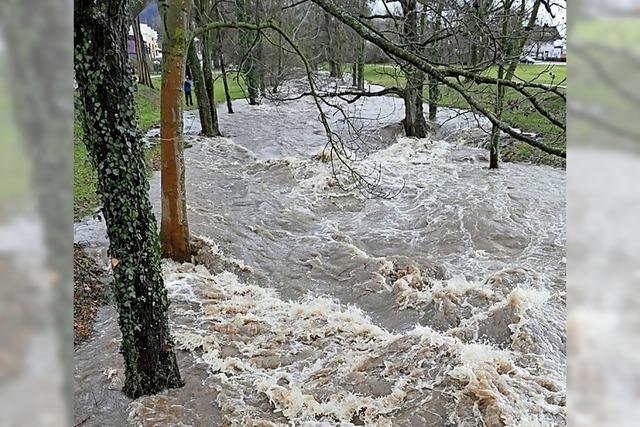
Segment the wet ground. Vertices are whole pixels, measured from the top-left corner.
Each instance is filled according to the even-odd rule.
[[[381,171],[380,189],[400,195],[386,200],[340,189],[351,177],[343,166],[333,170],[326,154],[326,137],[311,99],[251,106],[237,101],[235,115],[219,112],[224,138],[199,138],[197,118],[188,113],[184,124],[192,146],[186,151],[188,207],[191,232],[210,244],[201,244],[199,261],[211,267],[165,264],[165,275],[172,299],[172,322],[188,387],[131,403],[119,394],[122,371],[117,357],[118,338],[114,309],[106,308],[99,314],[98,337],[76,350],[76,419],[88,425],[290,425],[465,425],[564,425],[565,396],[565,264],[565,171],[559,168],[506,163],[497,171],[488,171],[484,151],[471,147],[483,132],[469,129],[476,121],[449,109],[440,112],[434,138],[419,140],[397,136],[402,112],[401,99],[382,97],[358,102],[345,113],[355,125],[349,133],[343,114],[328,114],[333,128],[342,131],[348,156],[359,172]],[[106,241],[100,223],[90,220],[76,225],[76,239],[100,249]],[[159,177],[150,183],[154,206],[159,207]]]

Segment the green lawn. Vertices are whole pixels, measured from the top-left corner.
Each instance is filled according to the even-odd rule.
[[[96,192],[96,173],[89,161],[86,149],[82,141],[82,129],[76,116],[74,123],[74,219],[77,220],[90,214],[98,207],[99,201]],[[138,85],[138,90],[135,95],[140,129],[143,133],[160,124],[160,76],[153,76],[154,89],[142,85]],[[146,150],[145,155],[149,172],[159,169],[160,147],[157,145]],[[243,89],[237,82],[235,73],[229,73],[228,78],[230,94],[233,99],[245,98]],[[216,78],[214,86],[214,96],[217,103],[224,102],[225,98],[223,83],[221,78]],[[194,91],[194,107],[184,107],[190,110],[196,109],[197,98]],[[0,166],[2,157],[0,156]]]
[[[503,114],[503,119],[513,126],[526,130],[538,133],[545,144],[557,146],[566,146],[564,132],[552,124],[532,107],[522,95],[513,89],[507,89],[505,97],[505,110]],[[524,80],[548,84],[566,84],[567,69],[566,65],[520,64],[516,71],[516,78]],[[397,66],[390,65],[367,64],[365,68],[365,79],[372,83],[384,86],[397,86],[402,87],[406,84],[404,76]],[[535,149],[525,144],[516,143],[507,155],[511,160],[531,160],[555,163],[554,159]],[[495,96],[495,87],[467,82],[464,85],[468,93],[472,95],[486,107],[491,107]],[[440,85],[441,96],[439,100],[439,105],[450,107],[465,109],[469,108],[467,101],[457,92],[445,86]],[[559,118],[564,119],[566,115],[564,102],[555,97],[539,92],[538,101],[550,111]],[[497,76],[497,71],[494,67],[487,70],[484,75]],[[425,100],[428,96],[428,88],[425,88]]]

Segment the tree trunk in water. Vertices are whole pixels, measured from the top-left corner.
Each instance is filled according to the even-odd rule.
[[[149,69],[149,64],[148,57],[141,30],[139,17],[137,17],[133,20],[132,29],[133,27],[134,38],[136,49],[136,59],[139,83],[147,86],[153,89],[153,85]]]
[[[440,97],[438,82],[431,76],[429,76],[429,118],[432,122],[436,119],[438,106],[439,97]]]
[[[179,0],[169,3],[167,8],[161,8],[163,20],[166,24],[166,33],[163,38],[161,105],[161,174],[162,200],[161,239],[164,256],[181,262],[190,260],[189,230],[187,217],[184,161],[182,92],[183,88],[186,56],[189,41],[187,37],[187,26],[191,0]]]
[[[365,70],[366,50],[366,42],[364,38],[359,37],[358,53],[357,62],[357,73],[358,77],[357,82],[357,88],[362,91],[364,91],[364,74]]]
[[[210,107],[210,100],[205,87],[205,80],[200,61],[198,58],[195,46],[195,41],[191,41],[188,51],[188,66],[191,71],[193,77],[202,131],[202,135],[209,136],[215,136]]]
[[[266,94],[265,70],[264,61],[264,53],[262,37],[258,35],[259,39],[256,46],[255,67],[256,67],[257,83],[260,95],[263,96]]]
[[[124,391],[131,399],[182,385],[169,330],[167,311],[169,303],[161,272],[157,227],[149,199],[143,147],[138,137],[135,100],[133,95],[135,86],[127,54],[128,0],[106,0],[101,2],[76,2],[75,15],[75,73],[82,109],[82,120],[86,147],[97,170],[98,181],[97,190],[103,205],[102,211],[106,222],[110,246],[109,250],[115,283],[114,287],[122,336],[121,350],[125,364],[125,378]]]
[[[405,117],[403,121],[406,136],[421,138],[427,137],[428,130],[424,114],[423,101],[424,73],[417,70],[412,70],[407,76],[407,85],[404,92],[405,110]]]
[[[404,92],[405,108],[405,118],[403,122],[406,136],[411,136],[421,138],[427,137],[427,128],[426,121],[424,117],[423,105],[424,73],[413,66],[407,66],[406,76],[408,81]],[[420,41],[417,8],[416,0],[408,0],[402,3],[404,16],[403,40],[408,45],[415,44]]]
[[[429,120],[435,121],[437,114],[438,105],[440,94],[438,82],[433,76],[428,76],[429,98]],[[441,17],[443,6],[442,2],[439,2],[435,12],[435,21],[433,25],[433,33],[436,34],[440,32],[442,23],[442,17]],[[441,56],[440,49],[440,42],[436,42],[428,49],[431,60],[437,63]]]
[[[259,89],[259,84],[257,72],[257,68],[253,51],[255,39],[255,32],[247,30],[240,30],[240,42],[241,50],[244,60],[242,67],[247,88],[248,101],[250,105],[258,105]],[[238,20],[245,22],[253,22],[251,10],[248,4],[248,0],[236,0],[236,4],[238,8]]]
[[[357,87],[358,83],[358,71],[357,62],[354,62],[352,65],[352,85],[353,87]]]
[[[216,33],[218,44],[219,61],[225,96],[228,114],[233,114],[234,112],[229,88],[225,62],[224,57],[224,45],[221,30],[217,30]],[[214,8],[214,15],[217,20],[220,20],[220,15],[219,10],[217,4]]]
[[[283,40],[282,34],[278,34],[279,40],[277,51],[278,52],[277,59],[277,69],[275,77],[273,83],[272,93],[277,93],[279,86],[281,77],[282,79],[284,65],[283,60],[284,53]],[[281,25],[281,22],[278,24]]]
[[[212,59],[210,38],[208,34],[204,34],[201,36],[202,40],[201,51],[203,60],[202,63],[206,92],[210,101],[209,107],[210,111],[210,115],[212,122],[213,136],[220,136],[219,124],[216,105],[215,101],[214,88],[213,71],[211,67]]]
[[[335,28],[332,23],[333,19],[331,15],[327,13],[324,14],[326,37],[327,35],[326,55],[330,70],[330,77],[337,78],[342,78],[342,72],[341,65],[337,59],[335,51],[334,41],[332,37],[332,34]]]
[[[224,55],[221,48],[221,50],[219,55],[219,59],[223,84],[224,88],[225,95],[227,108],[229,114],[234,114],[233,106],[228,83],[226,68],[224,59]]]
[[[499,167],[500,131],[497,126],[493,125],[492,130],[490,146],[490,162],[489,169],[495,169]],[[496,103],[495,114],[498,119],[501,119],[504,99],[505,87],[498,82],[496,89]],[[504,79],[504,66],[499,64],[497,78],[500,79]]]

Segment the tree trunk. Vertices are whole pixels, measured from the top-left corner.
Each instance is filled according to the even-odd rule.
[[[493,125],[492,128],[490,148],[490,160],[489,169],[495,169],[499,167],[500,134],[500,131],[497,126]],[[498,82],[496,90],[496,97],[495,114],[498,119],[501,119],[504,99],[505,87]],[[504,69],[503,65],[499,65],[497,79],[504,79]]]
[[[128,0],[106,0],[101,2],[78,2],[75,9],[75,73],[82,110],[84,141],[98,175],[97,191],[102,202],[110,245],[109,250],[115,283],[114,288],[122,337],[121,351],[125,361],[125,382],[123,391],[132,399],[182,385],[169,330],[167,311],[169,303],[161,272],[157,227],[149,199],[143,147],[138,137],[135,100],[133,95],[135,86],[127,54]]]
[[[325,24],[325,30],[327,38],[327,43],[325,48],[327,60],[329,64],[330,72],[330,77],[337,78],[342,78],[342,70],[341,65],[337,58],[335,50],[334,42],[332,35],[336,28],[333,25],[333,19],[331,15],[327,13],[324,14]]]
[[[168,8],[161,8],[162,17],[166,28],[163,41],[161,104],[161,171],[162,203],[161,237],[163,256],[179,261],[190,261],[189,229],[187,216],[184,161],[182,92],[184,80],[186,55],[189,41],[187,34],[191,0],[179,0],[168,3]]]
[[[149,69],[149,61],[147,52],[141,30],[139,17],[134,17],[132,25],[136,50],[136,62],[138,74],[138,79],[139,83],[147,86],[153,89],[153,85]]]
[[[202,131],[202,135],[209,136],[215,136],[210,107],[210,100],[205,87],[205,79],[200,62],[198,58],[195,46],[195,41],[191,41],[188,51],[188,67],[191,71],[193,77]]]
[[[440,97],[439,86],[437,80],[430,76],[429,77],[429,119],[432,121],[436,120],[439,99]]]
[[[354,62],[352,65],[352,85],[353,87],[357,87],[358,85],[358,66],[357,62]]]
[[[278,34],[279,42],[278,41],[277,52],[278,52],[277,57],[277,68],[275,77],[273,83],[272,93],[277,93],[279,87],[281,77],[282,79],[284,65],[283,58],[284,54],[283,39],[282,34]],[[278,24],[281,25],[281,23]]]
[[[227,108],[229,114],[234,114],[232,101],[229,88],[226,67],[224,59],[224,55],[221,48],[219,55],[219,59],[221,71],[222,78],[224,89]]]
[[[435,121],[437,114],[438,104],[440,96],[440,92],[438,82],[433,76],[428,76],[429,98],[429,120]],[[434,15],[433,33],[437,34],[441,31],[442,20],[441,13],[442,15],[443,6],[442,2],[439,2]],[[432,61],[436,62],[441,59],[440,42],[435,42],[429,49],[429,54]]]
[[[254,55],[255,31],[245,30],[241,30],[240,35],[240,45],[244,60],[242,67],[247,88],[248,101],[250,105],[258,105],[259,89],[258,72]],[[244,22],[253,22],[251,10],[247,0],[236,0],[238,11],[238,20]]]
[[[214,88],[214,83],[212,66],[213,58],[212,52],[215,51],[213,41],[215,40],[210,32],[205,32],[200,36],[201,40],[202,69],[203,73],[205,93],[207,94],[209,114],[211,121],[211,131],[208,136],[220,136],[218,117],[215,99]],[[206,23],[202,17],[208,16],[211,12],[211,0],[201,0],[194,3],[198,9],[195,20],[198,25],[203,27]],[[217,16],[217,7],[215,10]]]
[[[210,101],[209,105],[210,115],[212,122],[213,136],[220,136],[221,134],[219,126],[217,111],[215,100],[214,88],[213,71],[211,67],[212,60],[210,39],[209,34],[204,34],[201,36],[202,40],[201,51],[203,60],[202,63],[206,92]]]
[[[428,133],[428,129],[424,115],[423,101],[424,73],[417,70],[412,70],[407,76],[407,85],[404,92],[405,108],[405,118],[403,122],[406,136],[421,138],[425,138]]]
[[[216,32],[218,44],[219,61],[225,96],[228,114],[234,114],[232,101],[229,88],[225,62],[224,57],[224,45],[221,30],[217,30]],[[216,19],[220,20],[220,16],[217,4],[214,9],[214,12]]]
[[[359,37],[358,51],[357,62],[357,73],[358,77],[357,82],[357,88],[362,91],[364,91],[364,78],[366,55],[366,42],[363,38]]]
[[[423,105],[424,73],[412,65],[408,65],[405,72],[407,80],[406,88],[404,92],[405,106],[405,118],[403,122],[406,136],[411,136],[421,138],[427,137],[427,128],[426,121],[424,117]],[[404,22],[403,35],[404,43],[410,46],[420,42],[417,8],[416,0],[407,0],[402,3],[404,18]]]

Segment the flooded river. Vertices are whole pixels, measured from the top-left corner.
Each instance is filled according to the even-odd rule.
[[[224,138],[198,138],[199,125],[195,116],[186,112],[185,127],[191,147],[186,150],[188,212],[192,234],[201,237],[199,261],[210,267],[164,263],[165,277],[173,303],[171,317],[187,387],[131,402],[119,394],[122,376],[114,309],[103,308],[97,326],[97,337],[76,350],[76,419],[88,425],[249,425],[496,426],[552,426],[565,424],[565,171],[554,167],[506,163],[497,171],[488,171],[484,151],[463,143],[472,136],[466,116],[442,109],[437,121],[447,123],[431,138],[418,140],[398,136],[402,110],[401,99],[382,97],[356,102],[348,111],[359,132],[358,143],[348,144],[361,171],[381,171],[382,187],[392,192],[403,189],[395,198],[382,199],[340,189],[346,171],[339,169],[337,181],[330,163],[320,160],[327,141],[312,99],[250,106],[238,100],[235,115],[219,112]],[[100,222],[89,220],[76,225],[76,240],[100,247],[106,242]],[[159,208],[159,176],[150,183],[154,207]],[[333,127],[347,135],[341,115],[328,114]]]

